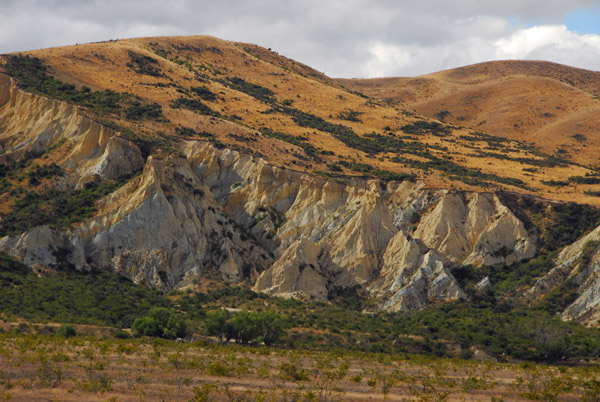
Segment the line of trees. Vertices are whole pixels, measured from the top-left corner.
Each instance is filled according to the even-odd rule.
[[[207,316],[204,322],[204,330],[207,335],[218,337],[223,344],[233,339],[237,343],[246,344],[254,342],[263,342],[268,347],[276,342],[285,334],[284,327],[284,321],[279,315],[271,311],[261,312],[251,312],[247,311],[233,312],[223,309],[210,312]]]
[[[270,346],[277,342],[285,333],[285,321],[281,316],[272,311],[259,312],[241,311],[237,312],[224,309],[219,309],[208,313],[203,323],[203,330],[206,335],[218,337],[223,344],[231,340],[241,344],[258,343],[263,342],[266,346]],[[151,309],[147,315],[134,321],[131,328],[137,335],[160,337],[170,339],[181,338],[187,336],[187,326],[183,315],[170,308],[156,307]]]

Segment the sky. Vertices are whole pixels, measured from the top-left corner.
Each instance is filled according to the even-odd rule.
[[[136,37],[178,35],[210,35],[229,40],[254,43],[306,64],[332,77],[361,78],[392,76],[415,76],[485,61],[510,59],[545,60],[592,70],[600,70],[600,0],[330,0],[25,0],[0,0],[0,53],[20,51],[98,41]]]

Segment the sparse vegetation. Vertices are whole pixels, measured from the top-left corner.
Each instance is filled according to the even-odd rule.
[[[162,108],[159,104],[155,103],[149,104],[142,104],[136,101],[128,107],[125,111],[125,118],[131,120],[135,120],[152,119],[160,121],[165,119],[165,118],[162,112]]]
[[[7,73],[16,79],[23,89],[52,98],[80,105],[101,113],[106,113],[120,115],[124,107],[129,106],[125,111],[126,117],[135,119],[144,118],[164,119],[159,106],[155,104],[146,105],[131,95],[108,90],[100,91],[93,91],[88,87],[84,86],[78,89],[74,85],[64,83],[48,74],[48,67],[37,57],[17,55],[7,57],[7,62],[4,68]]]
[[[197,131],[192,128],[183,126],[179,126],[175,128],[175,134],[186,137],[191,137],[196,136],[208,138],[212,138],[215,136],[214,135],[205,131]]]
[[[165,76],[160,70],[158,61],[154,58],[149,56],[138,54],[132,51],[127,51],[131,62],[126,65],[137,73],[151,76],[156,77],[163,77]]]
[[[357,111],[351,110],[347,110],[339,113],[337,117],[341,119],[353,122],[359,122],[361,121],[359,117],[362,113]]]
[[[117,182],[105,182],[100,184],[93,182],[86,184],[84,188],[64,191],[53,189],[40,193],[33,191],[28,192],[14,202],[9,213],[1,213],[0,230],[0,236],[16,234],[21,233],[41,225],[49,225],[54,228],[66,227],[75,222],[81,221],[92,216],[96,212],[95,202],[124,184],[128,178],[124,178]]]
[[[191,90],[193,93],[203,100],[210,101],[215,101],[218,97],[206,87],[192,87]]]
[[[244,93],[255,98],[256,99],[269,104],[273,104],[277,102],[274,97],[274,93],[272,90],[259,85],[247,82],[241,78],[237,77],[227,77],[229,78],[219,81],[223,84],[233,89]]]
[[[423,120],[419,120],[411,124],[405,125],[401,127],[401,130],[407,134],[419,135],[430,134],[441,137],[447,136],[451,133],[452,129],[451,127],[443,125],[437,122],[428,122]]]
[[[289,143],[302,148],[306,155],[316,160],[320,160],[316,149],[313,145],[308,142],[308,138],[299,136],[295,136],[279,132],[275,132],[267,128],[263,128],[261,131],[264,135]]]
[[[172,102],[171,105],[172,108],[182,108],[186,109],[205,115],[219,117],[221,114],[213,110],[208,106],[199,100],[190,98],[180,97]]]
[[[596,176],[571,176],[570,178],[569,176],[569,181],[574,183],[581,184],[600,184],[600,177]]]

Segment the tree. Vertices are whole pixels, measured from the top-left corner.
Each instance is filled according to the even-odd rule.
[[[260,313],[256,313],[255,321],[263,341],[266,346],[271,346],[285,334],[284,325],[283,320],[281,316],[272,311],[267,311]]]
[[[266,346],[270,346],[276,342],[281,336],[285,334],[283,320],[279,315],[271,311],[263,312],[254,312],[244,311],[232,313],[224,309],[209,312],[203,324],[206,335],[217,336],[222,343],[226,343],[231,339],[235,339],[236,343],[248,344],[254,341],[258,341],[262,339]]]
[[[231,339],[235,337],[232,326],[229,322],[232,316],[230,312],[224,309],[220,309],[208,313],[203,325],[206,335],[218,337],[221,343],[227,343]]]
[[[172,309],[161,307],[156,307],[151,309],[149,313],[145,317],[136,319],[131,328],[139,334],[141,335],[159,337],[170,339],[187,336],[187,325],[182,315],[177,313]]]
[[[241,311],[233,316],[229,322],[231,324],[235,338],[236,343],[248,344],[249,343],[260,336],[260,333],[256,318],[256,313],[252,313],[247,311]]]

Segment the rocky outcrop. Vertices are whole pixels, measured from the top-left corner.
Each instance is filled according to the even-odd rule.
[[[328,291],[326,286],[328,274],[322,271],[319,261],[320,249],[317,244],[303,237],[287,248],[283,255],[266,271],[257,279],[255,287],[266,293],[287,297],[326,299]]]
[[[255,290],[277,295],[325,300],[337,288],[363,288],[379,301],[375,308],[394,311],[421,308],[432,302],[456,300],[467,297],[450,272],[457,265],[510,264],[535,255],[535,237],[529,234],[520,220],[492,193],[464,193],[427,189],[419,182],[385,182],[355,178],[337,182],[273,166],[261,159],[229,150],[218,150],[203,141],[182,141],[177,144],[184,156],[173,155],[163,159],[151,155],[144,160],[138,146],[117,133],[79,114],[76,107],[21,92],[6,78],[0,78],[0,143],[10,157],[21,151],[42,152],[50,145],[62,140],[59,164],[67,172],[60,186],[73,189],[90,181],[102,182],[135,175],[129,182],[97,203],[98,213],[92,218],[64,230],[37,228],[25,234],[0,239],[0,251],[15,255],[31,266],[54,268],[67,262],[80,270],[109,270],[121,273],[137,282],[165,289],[187,287],[208,275],[232,282],[249,281]]]
[[[564,248],[554,262],[554,267],[545,275],[537,280],[533,286],[522,293],[522,299],[535,299],[544,296],[557,286],[569,280],[577,287],[578,298],[562,312],[562,318],[568,320],[575,320],[585,324],[596,324],[600,318],[600,226],[574,243]]]
[[[371,310],[387,310],[394,311],[420,309],[426,306],[428,301],[450,301],[468,298],[448,270],[449,264],[436,251],[428,248],[419,240],[413,238],[400,230],[389,243],[384,254],[384,262],[380,277],[369,286],[370,292],[377,297],[381,297],[384,301],[373,306]]]
[[[43,154],[50,146],[64,142],[58,163],[67,173],[63,187],[81,186],[87,182],[98,180],[110,180],[129,175],[140,171],[144,164],[139,148],[124,138],[116,136],[117,132],[81,114],[76,106],[24,92],[18,89],[13,81],[5,75],[0,74],[0,148],[6,153],[0,156],[0,163],[21,158],[27,152],[36,155]]]
[[[333,182],[270,166],[263,161],[231,151],[216,152],[207,144],[190,142],[183,147],[196,173],[230,217],[254,236],[261,245],[272,251],[276,259],[275,263],[260,275],[254,286],[254,290],[287,296],[300,295],[322,299],[333,289],[361,286],[383,301],[376,306],[381,309],[396,310],[420,308],[433,301],[448,301],[467,297],[450,272],[452,267],[463,264],[481,265],[501,262],[510,264],[535,255],[535,237],[529,234],[520,220],[493,194],[460,193],[424,189],[422,183],[385,183],[375,180],[357,180],[345,183]]]

